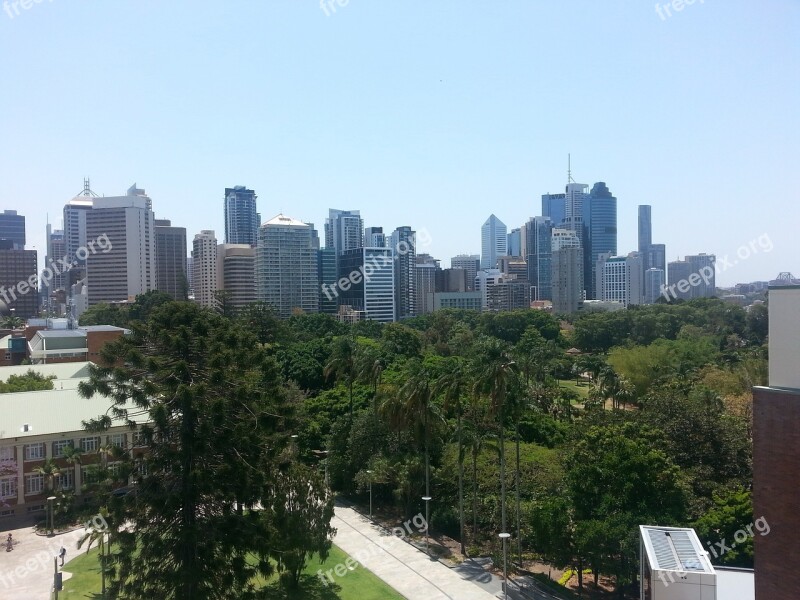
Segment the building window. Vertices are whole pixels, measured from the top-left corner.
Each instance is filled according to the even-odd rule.
[[[64,449],[73,445],[72,440],[60,440],[53,442],[53,458],[62,458],[64,455]]]
[[[57,477],[57,485],[59,489],[64,490],[72,490],[74,487],[74,469],[66,469],[61,471]]]
[[[120,448],[125,448],[126,444],[126,434],[114,434],[108,436],[108,443],[112,446]]]
[[[45,458],[45,443],[38,443],[34,444],[26,444],[24,447],[24,460],[27,461],[41,460]]]
[[[30,474],[25,476],[25,495],[36,495],[42,493],[44,481],[43,475],[39,474]]]
[[[12,446],[6,446],[4,447],[0,447],[0,461],[15,461],[15,448]]]
[[[82,453],[83,452],[93,452],[97,450],[99,446],[99,437],[88,437],[86,438],[81,438],[80,443]]]
[[[133,447],[142,447],[146,446],[146,441],[145,441],[143,433],[139,431],[135,431],[133,434]]]
[[[0,503],[5,499],[15,498],[17,495],[17,477],[8,477],[0,479]]]

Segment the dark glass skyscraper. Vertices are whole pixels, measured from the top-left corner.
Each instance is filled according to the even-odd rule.
[[[638,247],[640,254],[644,255],[647,251],[648,247],[652,244],[652,230],[651,205],[640,205],[638,208]]]
[[[583,214],[584,222],[584,283],[586,287],[587,298],[596,300],[597,288],[595,265],[601,253],[610,253],[615,257],[617,253],[617,199],[613,196],[604,182],[596,182],[584,200]]]
[[[560,227],[566,216],[566,194],[542,194],[542,216],[549,217],[554,227]]]
[[[553,224],[549,217],[533,217],[525,224],[527,275],[530,286],[536,289],[532,293],[531,300],[552,300],[552,288],[551,284],[552,272],[552,236]]]
[[[14,249],[19,250],[23,250],[26,242],[25,229],[25,217],[17,214],[17,210],[4,210],[0,215],[0,239],[10,240]]]
[[[254,247],[257,245],[260,222],[260,216],[257,211],[256,203],[257,197],[255,192],[243,186],[236,186],[232,188],[226,188],[224,204],[225,230],[225,244],[247,244]]]

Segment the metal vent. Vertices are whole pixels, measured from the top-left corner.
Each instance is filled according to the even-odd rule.
[[[666,570],[704,572],[706,570],[687,531],[673,530],[669,531],[652,529],[648,531],[657,563],[654,568],[661,570]]]

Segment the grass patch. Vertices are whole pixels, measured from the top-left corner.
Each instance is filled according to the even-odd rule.
[[[260,582],[267,596],[276,600],[403,600],[403,597],[368,570],[360,565],[342,577],[334,577],[335,583],[325,586],[317,575],[318,570],[326,571],[344,563],[348,555],[334,545],[331,549],[328,559],[322,565],[315,556],[307,565],[301,578],[300,588],[296,590],[285,590],[279,586],[277,573],[265,581]],[[64,583],[64,589],[59,596],[77,599],[100,599],[101,584],[97,549],[92,549],[88,554],[84,552],[69,562],[63,568],[73,576]]]
[[[574,379],[572,380],[559,380],[559,386],[563,388],[567,388],[577,393],[582,400],[587,399],[592,384],[586,380],[581,380],[577,385]]]

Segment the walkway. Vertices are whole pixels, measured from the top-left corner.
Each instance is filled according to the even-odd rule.
[[[78,555],[77,542],[82,536],[84,532],[83,528],[72,532],[49,537],[36,536],[32,526],[15,529],[2,531],[0,535],[2,543],[0,547],[0,599],[27,600],[48,600],[51,596],[54,571],[54,559],[63,544],[67,551],[66,560],[68,561]],[[12,534],[14,543],[12,552],[5,552],[5,541],[8,533]],[[64,580],[68,578],[65,573]]]
[[[338,530],[334,540],[336,545],[409,600],[494,600],[496,596],[462,577],[454,570],[429,557],[399,537],[395,536],[352,509],[336,506],[332,525]],[[336,579],[336,573],[330,573],[330,577]]]

